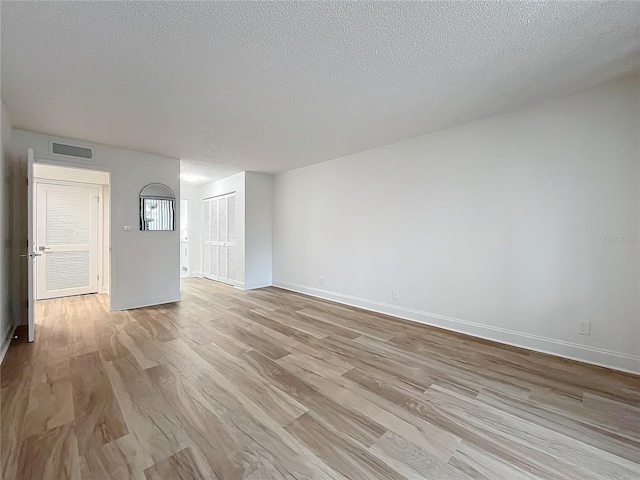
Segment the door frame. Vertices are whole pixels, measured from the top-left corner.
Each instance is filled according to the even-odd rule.
[[[28,342],[34,342],[35,336],[35,257],[41,255],[35,250],[34,233],[34,199],[35,195],[34,170],[35,157],[33,148],[29,148],[27,152],[26,164],[27,196],[27,251],[26,255],[28,263],[27,284],[28,291],[27,296],[28,338]]]
[[[236,248],[236,265],[234,274],[234,278],[224,277],[219,277],[221,276],[211,274],[208,276],[204,274],[204,252],[202,253],[201,260],[201,267],[203,274],[203,278],[233,286],[237,286],[236,272],[237,272],[237,236],[238,232],[237,225],[234,225],[234,229],[236,233],[236,239],[233,246]],[[203,208],[206,201],[219,200],[223,198],[227,198],[227,203],[229,197],[234,197],[237,207],[237,190],[212,196],[201,199]],[[203,247],[205,242],[204,239],[204,232],[202,232],[201,247]],[[202,225],[204,225],[204,207],[202,213]],[[237,219],[237,208],[235,218]],[[227,236],[228,234],[228,225],[227,227]]]
[[[113,227],[113,198],[114,186],[112,182],[113,176],[112,169],[99,165],[88,165],[66,160],[56,160],[40,157],[35,157],[32,164],[101,173],[106,173],[109,177],[108,185],[88,182],[78,182],[44,178],[40,177],[34,178],[33,171],[33,165],[31,165],[32,183],[34,187],[29,196],[29,209],[31,216],[29,227],[35,231],[35,217],[33,213],[35,208],[35,181],[49,183],[59,182],[74,185],[83,184],[101,188],[100,198],[102,206],[99,210],[98,225],[102,232],[99,236],[99,251],[101,248],[103,261],[99,262],[98,270],[100,273],[101,279],[98,285],[98,293],[108,293],[108,307],[111,311],[111,293],[113,289],[112,281],[115,268],[113,258],[116,248],[116,238]],[[109,242],[108,248],[105,244],[105,229]],[[106,270],[108,273],[108,283],[103,281]],[[105,218],[104,213],[105,205],[108,205],[108,214]],[[33,287],[33,294],[35,299],[35,281]],[[104,261],[105,256],[109,262]],[[35,264],[31,267],[35,270]]]
[[[97,208],[97,216],[96,220],[97,224],[97,253],[97,274],[98,278],[96,288],[98,293],[104,293],[103,276],[105,254],[104,235],[104,189],[102,184],[43,178],[34,176],[33,207],[33,233],[34,249],[39,245],[37,236],[38,232],[37,224],[38,216],[37,192],[39,184],[76,187],[85,187],[97,190],[98,197]],[[34,266],[34,292],[36,301],[38,300],[37,295],[39,279],[37,266]],[[50,297],[53,298],[62,298],[60,297]]]
[[[186,278],[192,276],[190,259],[191,257],[191,243],[189,232],[189,225],[191,225],[190,219],[191,217],[191,201],[189,198],[181,197],[179,200],[179,208],[180,212],[179,217],[180,221],[179,222],[178,229],[180,233],[180,253],[181,263],[180,270],[181,278]],[[187,238],[186,242],[183,242],[181,234],[181,223],[183,219],[182,210],[182,201],[186,202],[187,208],[186,222],[187,224]],[[184,277],[182,277],[182,257],[183,243],[186,244],[187,254],[187,275]]]

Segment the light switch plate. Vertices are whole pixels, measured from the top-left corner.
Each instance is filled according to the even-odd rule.
[[[132,231],[132,226],[123,226],[123,229],[124,233],[132,233],[133,229]]]

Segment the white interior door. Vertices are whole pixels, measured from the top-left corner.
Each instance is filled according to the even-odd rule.
[[[67,296],[94,293],[98,292],[98,213],[99,191],[98,187],[87,185],[73,185],[46,183],[37,183],[36,188],[36,242],[38,253],[44,254],[36,259],[36,296],[37,300]]]
[[[204,213],[203,224],[203,273],[206,278],[227,283],[234,284],[235,278],[236,245],[235,224],[235,193],[204,200],[203,209]]]
[[[34,268],[34,262],[37,256],[41,256],[41,254],[35,251],[33,220],[33,199],[34,189],[33,176],[34,154],[33,148],[28,150],[26,169],[27,177],[27,252],[20,256],[26,257],[28,264],[27,271],[28,282],[27,307],[28,329],[28,341],[33,342],[35,338],[35,292],[34,279],[35,275]]]

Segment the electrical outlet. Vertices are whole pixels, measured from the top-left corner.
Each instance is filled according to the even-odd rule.
[[[324,285],[324,277],[319,277],[319,285]]]
[[[579,321],[577,327],[577,333],[583,335],[590,335],[590,322],[583,321]]]
[[[399,292],[397,290],[393,290],[392,293],[392,300],[399,300]]]
[[[132,226],[123,226],[123,229],[124,233],[132,233]]]

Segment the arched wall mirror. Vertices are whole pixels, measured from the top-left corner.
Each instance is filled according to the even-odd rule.
[[[140,193],[140,230],[149,231],[173,231],[175,228],[175,196],[172,190],[166,185],[157,183],[153,183],[144,187]]]

